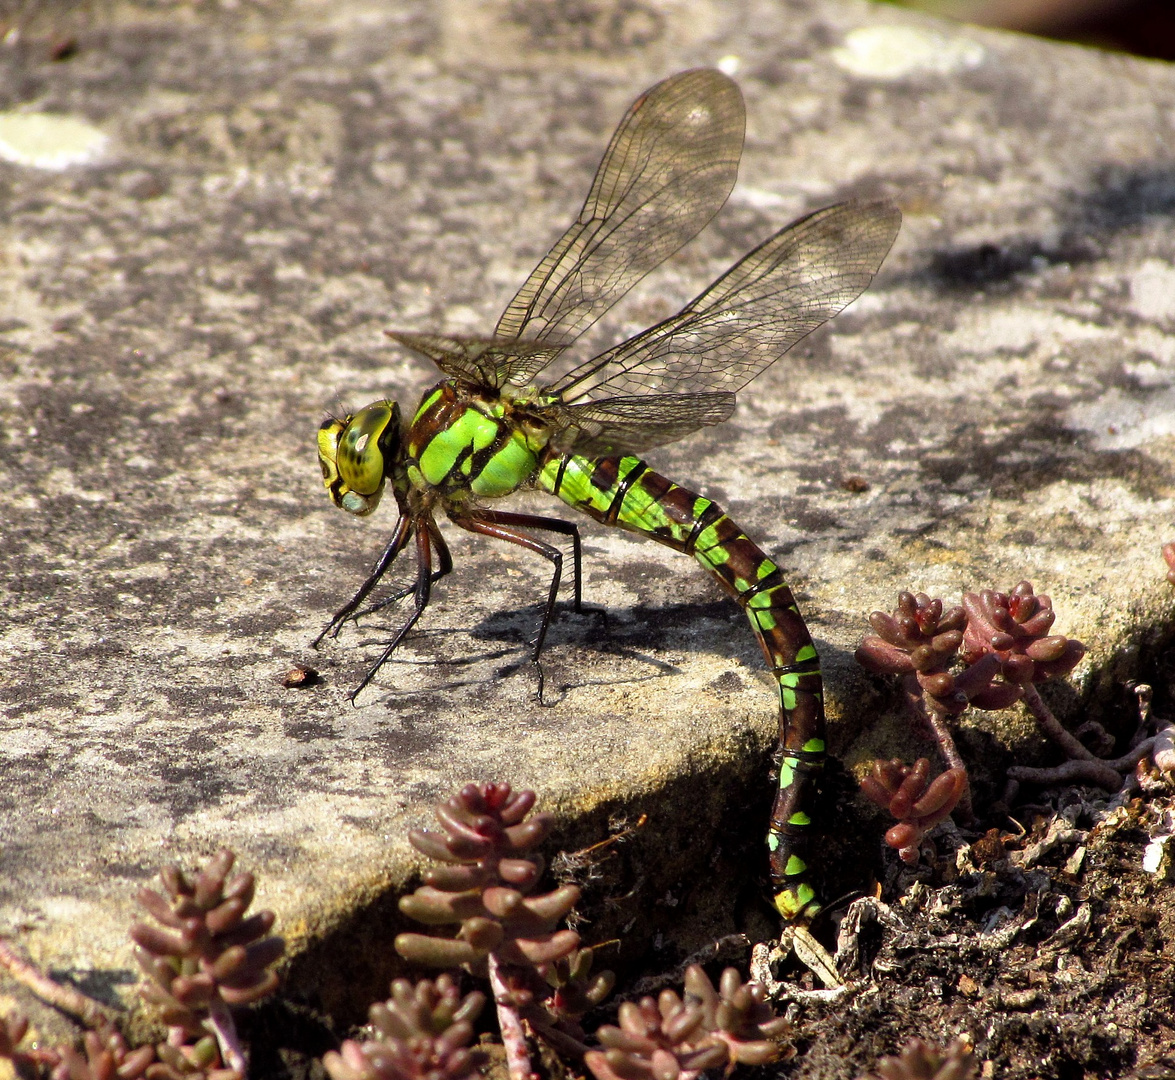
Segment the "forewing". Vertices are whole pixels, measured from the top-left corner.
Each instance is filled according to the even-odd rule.
[[[633,104],[613,136],[579,217],[541,261],[500,318],[494,336],[503,339],[522,338],[549,345],[566,346],[588,328],[641,278],[696,235],[723,205],[735,182],[744,135],[745,111],[740,91],[730,78],[713,69],[698,69],[674,75],[650,89]]]
[[[527,380],[528,372],[540,370],[553,360],[561,350],[530,342],[508,341],[492,338],[463,337],[393,331],[387,330],[385,334],[405,346],[428,357],[446,374],[470,385],[499,388],[508,381]]]
[[[678,439],[702,427],[715,425],[729,418],[735,409],[735,394],[720,392],[716,393],[655,395],[644,397],[600,400],[559,408],[559,418],[568,425],[559,435],[557,444],[560,451],[599,456],[630,452],[641,452]]]
[[[737,391],[807,335],[852,302],[868,286],[896,238],[901,222],[901,212],[888,201],[860,202],[853,201],[818,211],[784,228],[738,262],[679,313],[572,370],[549,389],[569,402],[588,397]]]

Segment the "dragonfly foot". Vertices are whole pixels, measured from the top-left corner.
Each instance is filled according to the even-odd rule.
[[[397,603],[414,593],[414,588],[405,588],[396,591],[387,596],[352,614],[347,617],[356,622],[362,616],[366,616]]]
[[[581,604],[577,606],[572,604],[572,613],[578,616],[589,618],[596,620],[601,624],[603,633],[608,633],[608,616],[607,609],[603,607],[594,605]]]
[[[535,659],[531,661],[537,682],[537,688],[535,698],[539,706],[544,707],[553,707],[559,702],[546,702],[543,696],[545,685],[545,674],[542,666],[539,660]]]
[[[543,667],[538,660],[532,658],[529,662],[536,679],[536,688],[534,694],[534,699],[537,704],[545,708],[555,707],[559,701],[549,702],[544,699],[545,683],[545,675]],[[514,674],[520,670],[523,666],[521,662],[498,669],[498,677],[504,677]]]

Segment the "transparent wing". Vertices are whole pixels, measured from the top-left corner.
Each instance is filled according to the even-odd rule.
[[[500,339],[450,336],[384,330],[387,336],[432,360],[445,374],[471,385],[499,388],[507,382],[524,381],[551,362],[561,350],[532,342],[504,341]]]
[[[679,313],[577,367],[547,389],[567,404],[580,399],[737,391],[814,329],[843,309],[868,286],[896,238],[901,222],[900,210],[887,201],[843,203],[812,214],[784,228],[742,259]]]
[[[590,326],[647,273],[693,238],[723,205],[735,182],[744,137],[745,111],[740,91],[730,79],[714,69],[701,69],[683,72],[659,83],[635,101],[614,134],[579,217],[541,261],[500,318],[494,337],[501,339],[524,339],[549,346],[566,346]],[[536,372],[528,366],[515,368],[519,380]]]
[[[560,451],[600,456],[629,452],[640,452],[679,439],[701,427],[717,425],[729,418],[735,409],[735,394],[721,392],[715,393],[657,395],[636,398],[608,399],[558,408],[559,421],[568,425],[555,440]]]

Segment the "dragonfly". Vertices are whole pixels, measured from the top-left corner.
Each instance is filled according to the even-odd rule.
[[[654,472],[638,455],[731,417],[737,392],[802,339],[858,297],[875,276],[899,231],[901,212],[887,200],[845,202],[810,214],[771,235],[675,314],[589,359],[576,363],[568,348],[642,278],[690,240],[718,213],[734,186],[744,141],[745,107],[737,84],[718,70],[696,69],[670,76],[634,101],[611,138],[580,214],[531,273],[487,338],[387,330],[393,340],[431,360],[445,377],[424,395],[407,424],[394,400],[381,400],[343,417],[327,417],[317,435],[324,484],[335,505],[357,516],[370,515],[390,487],[400,513],[390,539],[366,579],[313,643],[392,601],[412,597],[412,609],[351,696],[361,693],[422,616],[435,583],[454,566],[437,522],[438,513],[465,530],[519,546],[550,561],[551,581],[532,655],[536,667],[554,611],[563,571],[563,551],[533,534],[546,531],[571,540],[575,608],[581,610],[581,546],[578,527],[568,521],[499,509],[490,504],[523,488],[539,488],[588,516],[692,555],[744,609],[778,687],[780,713],[779,782],[767,837],[774,905],[787,920],[808,919],[820,909],[808,872],[813,789],[826,755],[823,695],[818,653],[782,571],[716,503]],[[418,557],[414,585],[365,608],[363,603],[411,541]]]

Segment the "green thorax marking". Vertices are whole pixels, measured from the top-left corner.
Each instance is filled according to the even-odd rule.
[[[529,481],[538,466],[538,455],[545,441],[545,433],[527,429],[512,418],[509,403],[464,392],[448,379],[426,393],[414,417],[407,438],[407,452],[410,463],[409,474],[413,481],[447,492],[470,490],[476,495],[490,498],[508,495]]]

